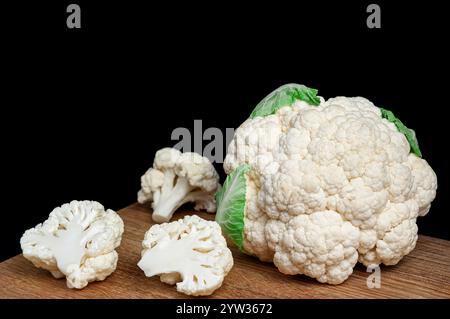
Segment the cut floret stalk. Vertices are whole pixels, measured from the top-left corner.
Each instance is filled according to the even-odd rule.
[[[212,195],[208,194],[194,186],[190,185],[189,181],[185,178],[176,176],[173,172],[166,172],[164,176],[164,183],[160,191],[155,192],[154,197],[154,203],[153,207],[154,211],[152,217],[155,222],[160,223],[169,221],[176,210],[185,203],[192,202],[196,202],[196,209],[208,209],[208,204],[213,200]]]

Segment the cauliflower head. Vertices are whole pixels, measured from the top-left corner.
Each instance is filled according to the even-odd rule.
[[[163,148],[156,153],[153,165],[141,178],[141,189],[138,193],[138,202],[142,204],[151,201],[153,210],[152,219],[156,222],[160,223],[169,221],[177,208],[188,202],[195,202],[194,210],[200,210],[204,209],[208,212],[216,212],[216,207],[214,195],[219,186],[219,177],[217,173],[209,159],[196,153],[189,152],[183,153],[173,148]]]
[[[304,274],[330,284],[338,284],[347,279],[358,260],[365,265],[394,265],[414,249],[417,239],[417,217],[426,215],[436,194],[437,180],[435,173],[422,156],[414,133],[389,111],[377,107],[367,99],[360,97],[338,97],[327,100],[317,96],[317,90],[296,84],[288,84],[276,90],[258,104],[252,114],[237,130],[229,146],[224,165],[225,172],[229,174],[222,190],[217,193],[217,210],[216,219],[225,233],[245,252],[258,257],[263,261],[273,261],[280,271],[287,274]]]
[[[221,286],[224,278],[233,266],[233,260],[231,252],[228,248],[225,239],[222,235],[220,226],[216,222],[204,220],[195,214],[173,222],[153,225],[146,233],[143,243],[142,257],[138,264],[147,277],[159,275],[162,282],[172,285],[176,284],[177,290],[182,293],[195,296],[210,295]]]
[[[111,210],[105,211],[103,206],[99,203],[94,201],[73,201],[54,209],[46,221],[26,231],[20,241],[24,257],[32,262],[36,267],[48,270],[56,278],[66,277],[67,287],[81,289],[93,281],[102,281],[116,269],[118,255],[115,250],[120,244],[124,227],[123,222],[117,213]]]

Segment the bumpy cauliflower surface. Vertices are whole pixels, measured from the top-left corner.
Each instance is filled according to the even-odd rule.
[[[208,212],[215,212],[216,208],[214,194],[219,186],[219,176],[208,158],[202,156],[196,153],[189,152],[183,153],[173,148],[163,148],[156,153],[153,165],[141,178],[141,189],[138,193],[138,202],[142,204],[148,202],[152,203],[153,212],[152,217],[154,221],[160,223],[169,221],[177,208],[186,203],[193,202],[196,204],[194,209],[199,210],[204,209]]]
[[[417,237],[416,218],[427,213],[436,194],[437,178],[430,166],[421,156],[414,132],[408,129],[388,111],[379,108],[365,98],[336,97],[326,101],[316,96],[317,91],[300,85],[292,84],[281,87],[266,98],[256,107],[251,116],[237,129],[224,162],[224,169],[229,176],[217,198],[217,220],[224,230],[242,250],[265,261],[273,261],[280,271],[287,274],[305,274],[323,282],[338,284],[346,280],[358,260],[365,265],[394,265],[415,248]]]
[[[21,239],[21,245],[24,257],[32,262],[36,267],[48,270],[56,278],[66,277],[67,287],[81,289],[93,281],[102,281],[116,269],[118,258],[115,248],[119,246],[124,228],[122,219],[112,210],[105,211],[103,206],[99,203],[94,201],[73,201],[53,210],[46,221],[26,231]]]
[[[215,221],[207,221],[195,215],[191,215],[174,222],[154,225],[146,232],[143,244],[142,257],[138,264],[148,277],[159,275],[162,282],[177,286],[177,291],[190,295],[198,296],[211,294],[222,285],[224,278],[233,266],[233,260],[231,252],[227,247],[225,239],[222,235],[220,226]]]

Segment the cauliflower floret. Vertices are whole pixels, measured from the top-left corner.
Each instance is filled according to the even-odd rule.
[[[320,211],[307,215],[300,215],[292,219],[280,230],[277,233],[281,234],[277,244],[272,244],[275,248],[274,263],[282,273],[293,275],[298,274],[305,274],[316,279],[321,282],[326,282],[332,284],[338,284],[349,278],[358,259],[359,230],[350,223],[343,220],[338,213],[331,211]]]
[[[416,218],[427,213],[436,194],[437,180],[435,173],[421,155],[414,132],[402,124],[391,112],[377,107],[367,99],[360,97],[338,97],[325,100],[316,96],[317,91],[300,85],[290,84],[275,90],[257,106],[249,118],[236,131],[224,162],[225,173],[229,174],[223,190],[217,200],[218,204],[216,219],[224,230],[241,249],[266,261],[272,259],[280,270],[287,273],[304,273],[323,282],[338,283],[347,278],[357,259],[366,265],[396,264],[414,248],[417,238]],[[342,242],[335,245],[343,245],[349,249],[342,264],[315,260],[318,251],[323,252],[328,259],[336,255],[320,246],[320,241],[307,243],[295,240],[296,229],[316,229],[321,222],[325,230],[311,233],[318,238],[325,238],[333,223],[340,224]],[[296,252],[306,250],[312,255],[301,259]],[[241,183],[232,183],[239,174]],[[330,217],[330,225],[323,222]],[[346,239],[345,231],[350,232]]]
[[[326,203],[326,195],[321,186],[321,182],[318,173],[317,166],[311,161],[306,160],[300,161],[286,160],[280,166],[278,172],[274,174],[271,171],[269,174],[263,173],[261,176],[262,186],[258,196],[259,203],[259,207],[263,207],[269,217],[273,219],[279,219],[286,222],[292,217],[301,214],[308,214],[312,212],[325,209]]]
[[[431,206],[431,202],[432,202],[436,195],[437,183],[437,179],[436,175],[432,169],[425,160],[413,155],[409,155],[407,165],[410,167],[413,178],[413,184],[412,188],[414,191],[412,196],[417,203],[419,207],[419,216],[425,216],[428,212]]]
[[[269,249],[265,234],[265,225],[270,218],[259,209],[257,201],[257,188],[254,181],[250,178],[246,177],[247,181],[246,204],[244,218],[244,229],[243,236],[246,238],[243,242],[243,249],[249,253],[258,256],[261,261],[271,262],[273,259],[273,251]]]
[[[274,158],[278,144],[279,137],[282,133],[278,117],[272,116],[262,118],[257,118],[253,120],[248,120],[241,125],[237,130],[232,141],[231,142],[228,147],[228,153],[230,156],[227,155],[228,160],[224,164],[224,171],[228,174],[241,164],[251,158],[255,158],[258,156],[266,156],[271,160]]]
[[[386,265],[395,265],[406,255],[410,253],[414,248],[417,240],[417,229],[416,219],[418,215],[418,207],[416,202],[411,199],[403,203],[391,203],[387,204],[384,210],[377,217],[376,225],[373,230],[376,233],[371,233],[364,241],[363,249],[360,250],[359,261],[366,266],[383,263]]]
[[[115,250],[120,244],[124,228],[122,219],[112,210],[105,211],[100,203],[92,201],[73,201],[53,210],[46,221],[25,232],[21,239],[21,245],[24,257],[29,260],[37,267],[50,271],[55,278],[66,277],[68,287],[80,289],[85,287],[90,282],[103,280],[115,270],[118,259],[118,255]]]
[[[160,150],[156,153],[153,165],[141,178],[141,189],[138,193],[138,203],[152,202],[152,207],[154,211],[152,217],[154,221],[160,223],[169,221],[177,208],[188,202],[193,202],[196,204],[194,209],[199,210],[204,209],[208,212],[215,212],[216,208],[214,197],[215,192],[219,186],[219,176],[211,163],[207,158],[195,153],[184,153],[172,148],[165,148]]]
[[[223,280],[233,266],[233,260],[231,252],[227,247],[225,239],[222,235],[220,227],[216,222],[206,221],[195,215],[191,215],[177,221],[152,226],[144,236],[142,257],[138,264],[148,278],[159,274],[161,281],[170,284],[176,284],[178,291],[190,295],[199,296],[211,294],[222,285]]]

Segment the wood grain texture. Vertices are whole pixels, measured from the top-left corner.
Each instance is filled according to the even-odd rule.
[[[305,276],[289,276],[281,274],[272,264],[261,262],[255,258],[243,254],[237,248],[232,248],[235,264],[222,286],[210,298],[450,298],[450,242],[420,235],[416,249],[395,266],[381,268],[381,289],[368,289],[366,282],[369,274],[361,264],[357,266],[352,276],[343,284],[336,286],[321,284]],[[0,298],[184,298],[189,297],[177,292],[175,287],[159,282],[158,277],[147,278],[136,265],[140,257],[141,245],[144,235],[152,223],[149,209],[135,203],[119,212],[125,223],[125,232],[119,250],[119,259],[117,270],[104,281],[91,283],[83,290],[68,289],[64,279],[54,279],[47,271],[36,268],[20,254],[0,264]],[[177,212],[174,218],[179,218],[190,212]],[[207,219],[213,219],[213,215],[201,213],[200,216]]]

